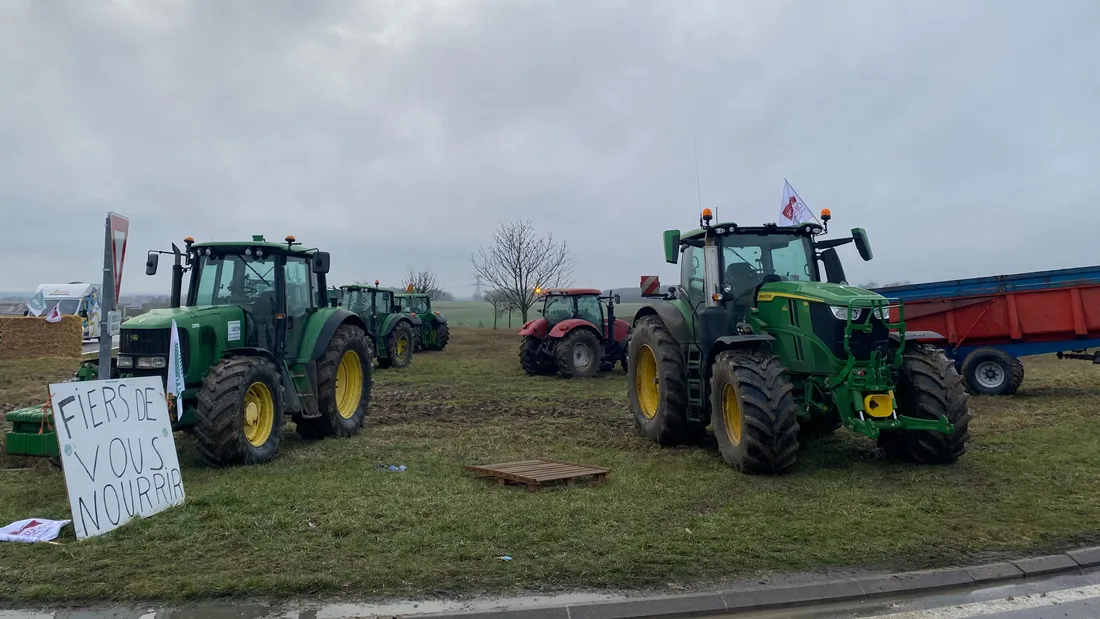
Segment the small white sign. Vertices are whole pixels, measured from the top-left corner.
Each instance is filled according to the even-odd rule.
[[[54,424],[57,430],[74,529],[79,540],[113,530],[135,517],[148,517],[184,501],[185,495],[165,397],[163,379],[153,376],[139,378],[69,382],[50,385]]]
[[[113,337],[119,335],[120,331],[122,312],[117,310],[108,312],[108,334]]]
[[[228,321],[228,341],[236,341],[240,340],[241,332],[241,328],[240,321]]]

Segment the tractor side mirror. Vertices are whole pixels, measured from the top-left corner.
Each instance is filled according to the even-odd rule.
[[[312,264],[312,271],[316,274],[327,274],[330,269],[330,256],[329,252],[323,252],[319,251],[314,254]]]
[[[868,236],[866,232],[863,228],[853,228],[851,232],[857,249],[861,257],[865,261],[869,261],[873,258],[873,254]]]
[[[150,251],[147,256],[146,269],[146,274],[149,276],[154,276],[157,272],[159,261],[159,254]]]
[[[664,250],[666,262],[677,265],[679,256],[680,234],[680,230],[666,230],[663,234],[663,238]]]
[[[614,298],[615,305],[616,304],[621,304],[621,298],[619,294],[615,294],[613,298]]]
[[[841,284],[846,282],[844,270],[838,253],[835,248],[830,248],[821,252],[820,257],[826,271],[826,278],[828,283]]]

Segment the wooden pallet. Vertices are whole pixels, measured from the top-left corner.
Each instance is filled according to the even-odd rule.
[[[611,469],[555,460],[528,460],[478,466],[464,466],[465,470],[484,476],[495,477],[500,485],[510,484],[526,486],[528,491],[536,491],[546,485],[570,485],[581,479],[588,479],[598,484],[604,482]]]

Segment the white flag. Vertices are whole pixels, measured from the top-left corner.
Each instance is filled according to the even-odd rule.
[[[60,305],[60,301],[47,314],[45,318],[47,322],[54,323],[60,322],[62,317],[59,309]]]
[[[783,200],[781,212],[781,225],[797,225],[816,219],[791,185],[785,179],[784,183]]]
[[[37,317],[42,315],[46,308],[45,299],[42,291],[38,291],[30,300],[27,304],[27,308],[31,314]]]
[[[46,542],[55,539],[59,534],[61,528],[70,523],[70,520],[24,519],[0,528],[0,541],[31,542]]]
[[[167,393],[173,394],[177,419],[178,421],[183,413],[182,404],[179,399],[185,388],[184,373],[181,350],[177,325],[173,318],[171,329],[170,349],[168,363]]]

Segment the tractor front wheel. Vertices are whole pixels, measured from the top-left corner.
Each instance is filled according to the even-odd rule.
[[[411,362],[413,354],[414,338],[413,331],[410,323],[402,321],[394,327],[386,341],[386,348],[387,354],[385,358],[379,358],[379,366],[383,368],[403,368],[408,366]]]
[[[686,414],[688,399],[685,362],[680,348],[658,316],[650,315],[639,318],[629,342],[627,371],[628,393],[631,411],[640,434],[661,445],[671,445],[692,442],[705,434],[705,424],[688,422]]]
[[[296,423],[298,434],[311,440],[326,437],[348,437],[358,433],[368,412],[373,379],[372,350],[367,335],[359,328],[345,324],[338,328],[330,341],[318,365],[318,405],[322,416],[311,419],[298,419]]]
[[[771,353],[734,350],[720,353],[715,360],[711,381],[711,416],[715,434],[723,460],[735,469],[748,474],[779,474],[787,472],[794,466],[797,457],[799,424],[793,386],[786,369],[777,356]]]
[[[592,331],[583,327],[575,329],[557,342],[554,349],[558,370],[563,376],[571,378],[590,378],[595,376],[600,369],[602,354],[602,348],[600,340]]]
[[[962,364],[961,370],[969,393],[988,395],[1012,395],[1017,392],[1024,378],[1024,368],[1020,359],[996,348],[980,348],[968,354]]]
[[[276,366],[266,358],[240,356],[223,359],[213,366],[205,377],[198,399],[195,429],[199,452],[208,464],[219,467],[241,464],[257,464],[271,461],[276,454],[284,420],[283,411],[284,391]]]
[[[968,427],[971,416],[968,410],[968,398],[963,382],[954,365],[942,350],[928,345],[917,345],[905,350],[895,393],[899,415],[927,419],[938,419],[943,416],[956,427],[953,434],[931,431],[884,430],[880,434],[878,443],[888,458],[927,464],[944,464],[953,462],[966,452],[966,444],[970,437]]]

